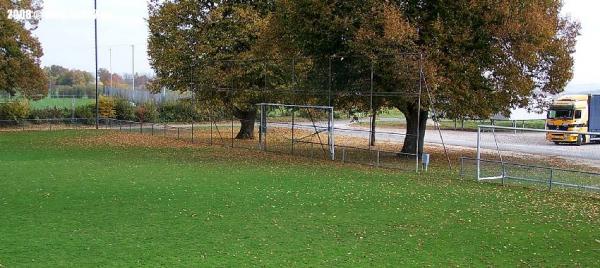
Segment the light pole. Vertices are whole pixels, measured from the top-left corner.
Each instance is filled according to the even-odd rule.
[[[112,63],[112,48],[109,48],[109,67],[110,71],[109,69],[110,75],[110,87],[112,90],[113,86],[113,80]]]
[[[97,23],[97,2],[98,1],[94,0],[94,26],[95,32],[94,30],[95,38],[95,85],[96,105],[95,109],[96,111],[95,124],[95,128],[99,130],[99,104],[98,83],[98,44]]]
[[[135,45],[131,45],[132,53],[132,90],[135,91],[135,58],[134,54],[135,52]]]

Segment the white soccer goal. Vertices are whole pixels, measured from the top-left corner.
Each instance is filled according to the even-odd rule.
[[[476,168],[476,177],[478,181],[500,181],[504,184],[509,182],[513,183],[541,185],[551,189],[555,187],[568,188],[575,188],[590,191],[600,191],[600,165],[600,144],[597,144],[600,133],[575,131],[509,127],[500,126],[480,125],[477,132],[476,159],[463,158],[463,168],[465,161],[475,162]]]
[[[259,129],[259,148],[264,151],[283,152],[293,154],[308,153],[314,156],[316,150],[317,155],[323,154],[327,159],[335,160],[334,114],[334,108],[330,106],[292,105],[268,103],[257,104],[260,114]]]

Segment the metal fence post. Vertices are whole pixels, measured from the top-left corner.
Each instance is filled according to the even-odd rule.
[[[460,177],[464,177],[464,159],[465,161],[464,157],[461,157],[460,160],[461,161],[460,174],[459,172]]]
[[[335,129],[334,122],[334,109],[332,108],[330,108],[330,115],[328,127],[329,133],[330,151],[330,156],[332,161],[335,161],[335,144],[334,127]]]
[[[210,132],[209,143],[212,147],[213,143],[213,119],[210,119],[211,123],[210,121]]]
[[[151,135],[154,136],[154,122],[151,126]]]
[[[377,150],[376,155],[376,167],[380,167],[380,150]]]
[[[346,148],[342,148],[342,163],[345,163],[346,161]]]
[[[295,111],[292,107],[292,116],[291,137],[291,152],[293,156],[295,154],[295,150],[294,146],[295,142]]]
[[[140,134],[143,134],[143,122],[140,122]]]
[[[192,121],[191,136],[191,142],[194,143],[194,124]]]
[[[180,129],[178,126],[177,131],[177,139],[180,139]]]
[[[550,170],[549,186],[549,191],[553,190],[552,189],[554,176],[554,170],[552,167]]]
[[[480,142],[481,134],[481,127],[478,127],[477,132],[477,146],[476,155],[477,161],[476,165],[477,167],[476,171],[477,181],[480,181],[481,175],[481,140]]]

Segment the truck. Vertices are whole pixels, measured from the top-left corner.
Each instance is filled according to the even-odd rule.
[[[546,140],[558,144],[564,143],[569,144],[575,144],[579,146],[588,143],[596,143],[600,142],[600,135],[591,135],[582,133],[596,133],[600,132],[600,95],[569,95],[560,97],[554,100],[548,111],[546,125],[546,130],[553,130],[579,132],[583,134],[551,132],[547,132],[546,136]]]

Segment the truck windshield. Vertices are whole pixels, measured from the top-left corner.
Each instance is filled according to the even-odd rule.
[[[548,119],[573,119],[573,110],[549,110],[548,115]]]

